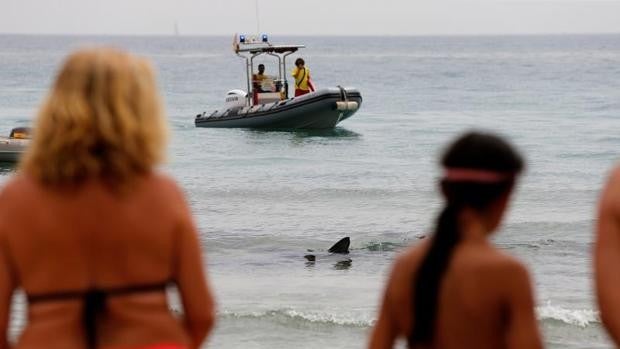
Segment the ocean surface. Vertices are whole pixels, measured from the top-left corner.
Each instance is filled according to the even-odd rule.
[[[363,348],[374,320],[388,269],[397,254],[431,229],[441,204],[436,184],[440,172],[436,161],[446,143],[464,130],[481,128],[505,134],[526,155],[528,165],[503,228],[493,237],[496,244],[528,264],[535,285],[538,317],[548,348],[612,348],[600,323],[592,292],[591,253],[596,202],[607,175],[620,156],[620,35],[409,37],[271,37],[274,42],[307,45],[302,52],[317,86],[356,86],[365,98],[361,110],[334,130],[279,132],[233,129],[198,129],[193,122],[195,114],[221,108],[227,90],[245,87],[243,61],[232,54],[230,37],[81,37],[4,35],[0,37],[0,134],[7,134],[12,127],[30,124],[63,58],[76,47],[101,44],[119,46],[150,58],[156,64],[172,131],[168,162],[164,167],[186,191],[199,227],[210,280],[218,298],[218,325],[204,348]],[[352,240],[351,263],[327,255],[326,250],[344,235]],[[16,297],[12,333],[17,336],[24,322],[23,299]],[[319,256],[313,265],[302,258],[312,248]],[[11,167],[2,166],[0,184],[11,175]],[[265,59],[268,74],[277,68],[272,60]]]

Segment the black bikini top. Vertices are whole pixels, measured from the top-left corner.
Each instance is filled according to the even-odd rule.
[[[105,311],[106,303],[108,297],[120,296],[124,295],[157,291],[164,291],[171,281],[163,282],[105,289],[97,288],[92,288],[88,290],[59,292],[47,294],[27,295],[28,303],[31,304],[45,302],[63,301],[74,299],[83,299],[84,303],[82,314],[82,320],[87,342],[87,348],[95,348],[97,343],[97,335],[96,322],[97,316]]]

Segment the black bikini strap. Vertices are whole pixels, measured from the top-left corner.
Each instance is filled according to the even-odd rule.
[[[27,296],[29,303],[34,303],[52,301],[62,301],[72,299],[83,299],[84,302],[82,314],[82,318],[87,344],[87,348],[96,348],[97,340],[97,331],[96,324],[97,316],[105,310],[106,302],[108,297],[147,292],[165,290],[170,283],[170,281],[156,283],[106,289],[93,288],[86,291],[68,291],[48,294],[32,295]]]
[[[100,292],[110,296],[114,296],[135,293],[149,292],[163,290],[172,282],[170,281],[166,281],[157,283],[136,285],[122,287],[102,289],[98,288],[93,288],[88,290],[64,291],[54,293],[33,295],[27,295],[28,303],[35,303],[51,301],[62,301],[72,299],[82,298],[88,294],[94,292]]]

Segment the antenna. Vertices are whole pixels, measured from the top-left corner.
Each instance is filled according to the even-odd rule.
[[[257,31],[256,34],[259,35],[260,35],[259,17],[259,7],[258,0],[255,0],[256,18]]]

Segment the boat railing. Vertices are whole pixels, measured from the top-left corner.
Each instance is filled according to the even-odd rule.
[[[269,55],[277,58],[278,62],[278,78],[273,80],[273,87],[275,87],[275,92],[281,92],[281,99],[287,99],[289,95],[288,92],[288,82],[286,78],[286,58],[300,49],[306,47],[303,45],[274,45],[269,42],[267,35],[263,34],[259,36],[235,35],[233,42],[233,49],[236,55],[245,60],[248,93],[247,97],[247,104],[251,105],[258,102],[257,94],[264,93],[261,91],[254,91],[257,87],[261,90],[265,90],[261,84],[256,84],[252,79],[254,75],[254,59],[261,55]]]

